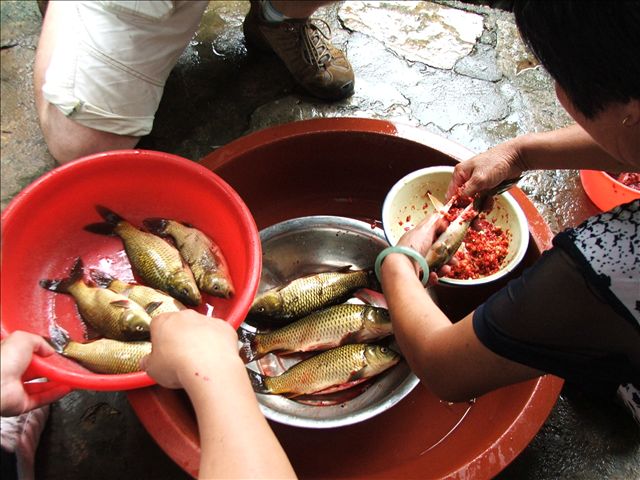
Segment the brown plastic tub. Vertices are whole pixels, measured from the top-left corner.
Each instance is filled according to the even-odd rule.
[[[552,375],[540,378],[501,389],[481,397],[472,403],[448,404],[439,400],[421,385],[397,405],[380,415],[359,424],[333,429],[317,430],[271,424],[300,478],[491,478],[512,461],[534,437],[555,404],[563,382]],[[240,194],[254,216],[259,229],[287,219],[311,215],[336,215],[354,218],[377,224],[385,195],[396,181],[413,170],[432,165],[451,165],[472,155],[470,151],[450,141],[415,128],[378,120],[345,118],[303,121],[262,130],[234,141],[203,159],[202,164],[216,172]],[[152,387],[129,393],[129,400],[144,426],[164,451],[189,474],[197,476],[199,448],[197,425],[188,399],[183,392]],[[461,318],[538,257],[551,244],[551,232],[533,205],[519,189],[512,189],[512,193],[526,214],[531,236],[527,253],[521,267],[503,281],[476,287],[438,287],[437,294],[444,310],[454,319]],[[247,432],[247,441],[251,443],[251,432]]]

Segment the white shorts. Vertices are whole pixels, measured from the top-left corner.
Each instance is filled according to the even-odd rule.
[[[43,90],[44,98],[73,120],[90,128],[122,135],[141,136],[148,134],[151,130],[167,77],[196,31],[208,1],[63,1],[57,6],[62,9],[64,25],[58,26],[59,34],[46,75]]]

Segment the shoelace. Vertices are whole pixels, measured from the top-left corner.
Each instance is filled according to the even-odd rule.
[[[303,27],[302,36],[305,47],[303,50],[303,54],[307,63],[320,67],[324,67],[324,65],[332,60],[332,56],[330,50],[325,41],[329,41],[331,34],[331,30],[329,25],[325,20],[313,18],[306,22]],[[329,34],[326,34],[315,22],[321,22],[327,29]]]

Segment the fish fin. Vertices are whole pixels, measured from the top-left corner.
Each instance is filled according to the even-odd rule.
[[[96,210],[103,219],[108,223],[114,226],[124,220],[121,216],[106,207],[100,205],[96,205]]]
[[[119,299],[121,300],[116,300],[112,302],[109,304],[115,307],[125,308],[129,308],[130,306],[130,301],[127,299]]]
[[[115,230],[115,226],[113,224],[106,222],[100,222],[98,223],[94,223],[86,225],[82,228],[86,231],[102,235],[111,236],[116,236]]]
[[[42,336],[52,347],[57,353],[63,354],[66,347],[70,341],[70,337],[68,333],[61,327],[54,323],[50,328],[50,336]]]
[[[266,377],[250,369],[246,369],[250,379],[253,390],[257,393],[261,393],[266,394],[271,393],[269,389],[264,382]]]
[[[61,288],[61,283],[62,285],[63,280],[59,279],[42,279],[38,282],[40,286],[48,290],[59,293],[65,293],[66,291]]]
[[[78,257],[71,268],[69,277],[62,279],[43,279],[39,281],[40,286],[51,291],[59,293],[68,293],[70,286],[80,280],[83,275],[83,263],[80,257]]]
[[[163,302],[161,301],[157,301],[155,302],[151,302],[144,307],[145,310],[148,315],[149,313],[149,315],[159,307],[161,306]]]
[[[343,265],[345,266],[338,267],[335,271],[338,273],[344,273],[352,271],[352,269],[353,265]]]
[[[385,298],[383,293],[373,290],[369,288],[362,288],[354,292],[353,296],[368,305],[383,308],[389,308]]]
[[[151,218],[147,218],[143,220],[143,225],[151,232],[157,235],[163,236],[166,235],[165,231],[168,225],[169,220],[162,218],[156,217]]]
[[[239,340],[242,344],[239,351],[239,354],[245,364],[259,358],[255,346],[255,340],[256,334],[241,327],[238,330],[238,336]]]
[[[92,325],[88,323],[86,323],[85,330],[85,338],[89,341],[93,341],[99,338],[103,337],[102,333]]]
[[[96,269],[90,269],[89,275],[94,282],[99,286],[103,288],[108,288],[109,286],[115,279],[114,277],[103,271]]]
[[[367,371],[366,368],[360,368],[359,370],[352,372],[347,383],[356,382],[354,381],[362,380],[366,378],[365,376]]]

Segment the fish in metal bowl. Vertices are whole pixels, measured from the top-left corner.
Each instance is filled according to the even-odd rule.
[[[261,281],[249,314],[238,330],[241,355],[245,361],[262,410],[267,418],[288,425],[310,428],[330,428],[348,425],[366,420],[390,408],[411,392],[418,382],[393,341],[391,321],[382,295],[372,270],[377,254],[388,245],[381,230],[366,222],[338,216],[310,216],[284,221],[260,231],[263,254],[263,265]]]

